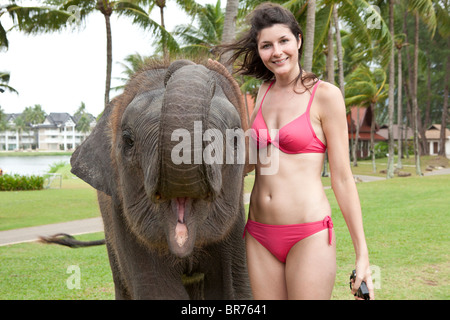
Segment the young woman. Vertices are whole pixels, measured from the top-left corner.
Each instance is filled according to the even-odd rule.
[[[326,149],[328,153],[332,187],[350,232],[356,254],[356,280],[354,286],[354,293],[363,279],[367,282],[372,300],[374,295],[369,265],[368,251],[364,234],[360,204],[348,157],[348,136],[345,105],[340,90],[332,84],[318,80],[314,74],[303,72],[300,63],[304,35],[292,13],[277,4],[265,3],[256,8],[250,16],[250,30],[241,40],[222,48],[222,53],[233,49],[232,63],[242,56],[243,62],[238,72],[264,80],[260,88],[251,120],[254,141],[260,155],[266,153],[272,162],[277,161],[276,170],[263,171],[270,165],[259,157],[255,169],[255,183],[251,194],[249,215],[245,234],[249,275],[254,299],[330,299],[334,285],[336,270],[335,240],[330,207],[321,182],[321,174]]]

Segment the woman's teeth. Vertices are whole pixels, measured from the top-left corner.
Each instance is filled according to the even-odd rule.
[[[285,62],[288,58],[283,58],[285,59],[274,61],[275,64],[281,64]]]

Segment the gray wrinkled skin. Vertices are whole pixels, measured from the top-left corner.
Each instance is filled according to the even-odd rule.
[[[116,299],[250,299],[251,295],[245,261],[245,250],[243,238],[245,215],[243,200],[243,186],[244,164],[219,164],[193,163],[175,165],[171,158],[171,151],[180,141],[171,141],[172,131],[182,128],[189,131],[194,142],[194,121],[200,121],[204,132],[208,128],[220,130],[223,134],[223,148],[230,142],[225,139],[226,129],[246,129],[239,90],[229,74],[217,63],[210,61],[205,67],[185,60],[179,60],[168,66],[151,66],[134,76],[127,86],[123,94],[112,101],[92,133],[74,153],[71,160],[72,172],[98,190],[98,200],[105,227],[106,243],[114,280]],[[202,149],[214,142],[202,141]]]

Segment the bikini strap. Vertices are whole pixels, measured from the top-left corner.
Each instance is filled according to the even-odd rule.
[[[273,84],[274,84],[275,80],[273,80],[268,87],[268,88],[265,93],[261,101],[260,108],[260,109],[262,113],[261,107],[263,103],[263,101],[264,101],[267,94]]]
[[[309,111],[311,107],[314,97],[316,90],[318,86],[321,81],[322,80],[318,80],[316,84],[314,86],[312,92],[307,108],[306,112],[307,112],[308,115],[309,113]]]

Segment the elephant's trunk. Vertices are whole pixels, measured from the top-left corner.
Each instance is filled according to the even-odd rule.
[[[203,199],[214,197],[220,190],[221,179],[210,165],[203,163],[203,131],[208,128],[208,117],[211,101],[215,88],[215,82],[205,67],[197,65],[179,66],[170,66],[166,78],[166,89],[161,112],[160,125],[160,175],[158,191],[160,196],[164,199],[183,198],[199,198]]]

